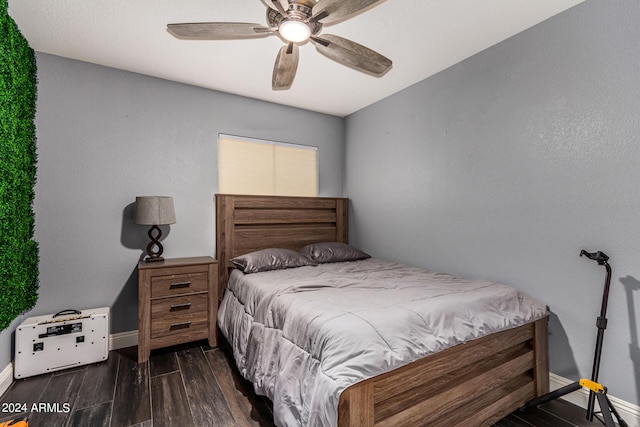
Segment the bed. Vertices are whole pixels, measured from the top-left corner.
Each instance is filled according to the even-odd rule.
[[[319,242],[347,242],[348,200],[344,198],[318,198],[263,196],[216,195],[216,243],[219,266],[219,295],[225,295],[219,318],[223,334],[232,345],[235,358],[242,374],[253,382],[257,392],[269,396],[274,402],[274,417],[279,425],[296,425],[295,416],[300,415],[299,423],[311,425],[366,426],[418,426],[491,425],[532,398],[546,393],[549,389],[547,347],[547,315],[538,313],[533,319],[514,326],[508,325],[496,332],[478,334],[471,339],[463,339],[436,352],[427,349],[427,354],[409,362],[381,361],[384,367],[380,373],[362,368],[347,384],[341,382],[334,402],[332,395],[322,396],[321,405],[329,404],[328,418],[319,417],[312,403],[302,400],[298,409],[289,401],[288,414],[278,415],[281,404],[278,387],[261,381],[275,374],[256,376],[250,371],[257,366],[272,366],[272,371],[282,370],[289,382],[296,381],[284,367],[273,367],[274,362],[268,362],[268,352],[242,359],[244,350],[237,343],[247,342],[249,331],[242,332],[229,326],[230,300],[237,299],[232,292],[224,293],[233,271],[231,287],[246,286],[232,280],[257,279],[261,273],[254,275],[235,272],[231,259],[250,252],[275,247],[297,251],[307,245]],[[334,274],[333,267],[323,265],[268,273],[279,283],[298,270],[311,272],[315,275]],[[388,268],[384,261],[365,259],[337,266],[349,274],[363,274],[363,269],[375,264]],[[275,299],[304,307],[306,313],[313,312],[316,302],[309,292],[297,292],[308,297],[302,303],[287,299],[294,293],[277,295],[287,297]],[[286,339],[288,346],[297,349],[295,339]],[[307,395],[310,384],[297,385]],[[246,308],[243,317],[256,314]],[[345,332],[340,330],[333,334],[342,338]],[[272,318],[287,318],[278,312]],[[337,284],[341,276],[335,276]],[[303,369],[303,363],[295,369]],[[415,274],[436,274],[428,272]]]

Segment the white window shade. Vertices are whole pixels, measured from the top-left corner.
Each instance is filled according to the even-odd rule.
[[[219,178],[218,187],[220,193],[235,194],[305,196],[318,196],[318,158],[317,147],[305,146],[226,135],[220,134],[218,141],[218,172]]]

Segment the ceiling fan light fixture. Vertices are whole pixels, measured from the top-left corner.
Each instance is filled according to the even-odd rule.
[[[307,41],[311,35],[311,31],[308,25],[302,21],[289,19],[283,22],[279,25],[278,30],[279,34],[286,40],[290,42],[295,42],[297,43]]]

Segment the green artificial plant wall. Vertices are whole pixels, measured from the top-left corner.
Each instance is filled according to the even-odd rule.
[[[32,207],[36,170],[35,112],[37,83],[35,54],[8,13],[8,0],[0,0],[0,330],[4,329],[21,313],[33,307],[37,301],[38,279],[38,245],[32,238],[34,230],[34,215]]]

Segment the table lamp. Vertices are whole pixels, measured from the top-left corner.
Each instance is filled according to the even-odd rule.
[[[162,235],[162,230],[157,226],[162,225],[175,224],[176,222],[173,198],[164,196],[137,196],[134,211],[134,223],[140,225],[152,225],[147,234],[151,240],[146,249],[148,257],[144,261],[162,261],[163,247],[159,240]],[[153,251],[155,245],[157,250]]]

